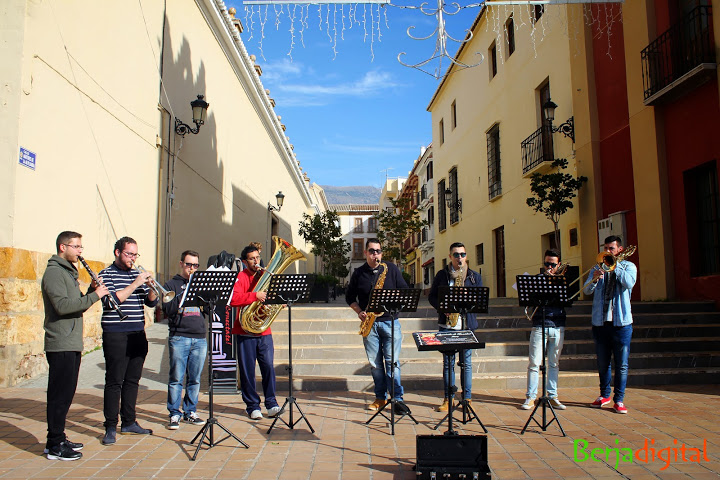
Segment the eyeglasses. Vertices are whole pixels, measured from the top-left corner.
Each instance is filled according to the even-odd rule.
[[[184,263],[185,267],[190,268],[197,269],[199,268],[199,264],[197,263],[188,263],[186,262]]]
[[[558,264],[556,263],[548,262],[544,262],[544,266],[553,268],[557,267]]]
[[[368,253],[372,255],[375,254],[381,254],[382,252],[382,250],[380,249],[375,249],[369,248],[368,251]]]
[[[76,245],[66,244],[62,244],[68,247],[71,247],[77,250],[82,250],[85,248],[81,245]]]
[[[455,258],[465,258],[467,255],[467,253],[465,252],[455,252],[451,255]]]
[[[140,255],[139,253],[135,253],[125,252],[125,251],[121,253],[126,256],[128,258],[136,258],[140,257]]]

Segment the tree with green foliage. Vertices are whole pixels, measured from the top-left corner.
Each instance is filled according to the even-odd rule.
[[[556,245],[560,248],[559,221],[561,216],[573,207],[573,199],[584,183],[588,180],[586,176],[575,177],[568,173],[563,172],[567,167],[568,163],[567,159],[555,159],[552,164],[552,168],[558,168],[555,172],[545,174],[537,173],[531,174],[531,192],[533,196],[526,199],[527,205],[537,212],[544,214],[553,224]]]
[[[306,242],[312,245],[311,253],[321,259],[321,273],[339,278],[345,278],[349,272],[347,265],[350,261],[348,254],[352,247],[343,239],[339,221],[339,217],[336,211],[332,210],[311,216],[304,213],[303,219],[300,223],[299,234]]]
[[[374,216],[378,219],[378,238],[385,253],[384,258],[388,258],[395,261],[400,265],[402,264],[403,254],[403,242],[411,235],[418,232],[429,223],[425,220],[421,220],[417,208],[412,206],[411,198],[401,197],[396,199],[390,199],[392,206],[392,211],[382,210]]]

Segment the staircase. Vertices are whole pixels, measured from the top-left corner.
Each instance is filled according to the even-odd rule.
[[[633,304],[634,327],[630,358],[629,385],[718,383],[720,376],[720,313],[716,311],[712,302],[640,302]],[[311,304],[294,306],[292,312],[292,341],[294,389],[306,391],[372,391],[372,380],[361,337],[357,334],[359,323],[356,315],[341,301],[329,304]],[[525,389],[530,322],[525,318],[522,307],[492,300],[488,315],[478,315],[480,327],[476,332],[480,340],[486,342],[486,348],[473,351],[473,385],[475,389]],[[407,391],[428,390],[442,391],[442,354],[435,352],[418,352],[411,334],[418,330],[437,330],[436,311],[424,300],[417,312],[402,315],[403,346],[400,360],[403,386]],[[590,325],[591,302],[577,302],[568,310],[564,347],[560,363],[560,377],[563,387],[598,386],[598,377],[595,364],[595,352]],[[272,325],[275,348],[275,363],[279,393],[287,389],[288,341],[287,313],[283,311]]]

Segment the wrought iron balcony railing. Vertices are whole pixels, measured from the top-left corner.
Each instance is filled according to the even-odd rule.
[[[545,124],[521,142],[522,160],[522,171],[524,175],[532,170],[544,162],[552,162],[554,159],[554,152],[551,127]]]
[[[697,6],[682,18],[679,22],[660,35],[641,52],[644,92],[644,100],[648,99],[702,64],[712,64],[716,62],[713,28],[712,24],[712,6]]]

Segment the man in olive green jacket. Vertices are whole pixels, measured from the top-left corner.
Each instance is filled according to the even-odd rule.
[[[83,313],[101,298],[109,293],[104,285],[93,285],[96,290],[84,295],[80,291],[78,279],[79,274],[75,265],[82,250],[81,235],[75,232],[65,231],[58,236],[56,242],[57,254],[50,258],[41,283],[45,315],[44,323],[45,335],[45,350],[49,368],[47,395],[47,411],[48,431],[45,451],[48,459],[69,460],[77,460],[83,456],[79,451],[83,448],[82,444],[69,441],[65,434],[65,421],[76,390],[83,346]]]

